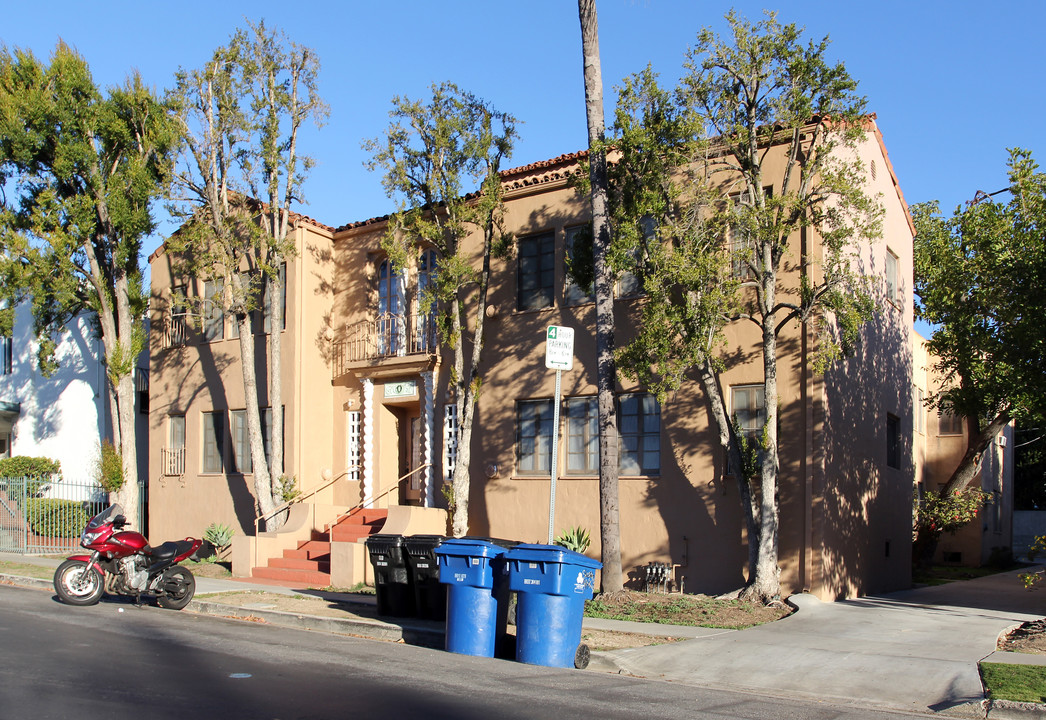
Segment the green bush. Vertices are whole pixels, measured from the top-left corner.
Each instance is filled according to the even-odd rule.
[[[43,457],[36,457],[19,456],[0,459],[0,478],[17,478],[30,477],[34,478],[47,477],[60,473],[60,465],[59,461]]]
[[[59,538],[74,538],[79,537],[91,516],[81,502],[76,501],[45,498],[33,498],[26,501],[26,513],[31,528],[34,533],[41,536]]]
[[[97,481],[102,488],[111,493],[119,491],[124,484],[123,461],[119,450],[108,439],[101,443],[99,461],[97,473]]]

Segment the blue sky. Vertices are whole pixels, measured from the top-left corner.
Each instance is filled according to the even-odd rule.
[[[361,140],[379,135],[386,126],[392,96],[421,97],[431,83],[449,79],[524,121],[510,166],[527,164],[584,148],[586,135],[579,24],[574,0],[441,0],[385,2],[183,2],[6,2],[0,37],[6,46],[27,48],[46,58],[60,37],[86,57],[99,84],[119,84],[134,67],[158,90],[170,86],[176,69],[200,67],[247,17],[281,28],[299,43],[315,48],[322,62],[321,91],[332,110],[328,125],[303,137],[304,150],[319,161],[305,188],[308,205],[300,210],[326,224],[338,225],[387,213],[395,206],[383,194],[379,177],[365,169]],[[723,30],[723,14],[732,7],[754,20],[766,6],[778,10],[780,20],[805,26],[809,38],[831,37],[830,59],[844,61],[877,118],[907,201],[939,199],[947,210],[972,197],[976,190],[993,191],[1005,186],[1006,147],[1023,145],[1046,163],[1043,128],[1046,3],[1036,0],[995,2],[883,0],[873,3],[809,0],[776,3],[663,0],[598,0],[601,49],[608,115],[612,111],[616,84],[648,63],[669,83],[678,77],[686,50],[704,25]]]

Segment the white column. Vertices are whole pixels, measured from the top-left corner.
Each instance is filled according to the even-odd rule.
[[[432,371],[421,372],[422,388],[421,400],[422,404],[421,412],[422,424],[420,441],[421,445],[421,462],[426,466],[422,476],[422,498],[424,507],[435,507],[435,494],[433,478],[433,465],[434,461],[432,443],[433,428],[435,412],[434,395],[434,380]]]
[[[372,379],[362,379],[362,386],[362,475],[363,501],[364,507],[371,507],[374,499],[375,468],[374,463],[374,385]]]

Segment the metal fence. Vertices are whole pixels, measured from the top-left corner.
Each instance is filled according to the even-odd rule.
[[[0,478],[0,551],[27,554],[64,553],[78,548],[80,535],[88,520],[108,505],[108,494],[94,482],[73,482],[62,479],[30,478]],[[144,510],[141,496],[138,509]]]

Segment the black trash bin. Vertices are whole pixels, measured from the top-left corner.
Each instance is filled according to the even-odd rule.
[[[439,565],[435,550],[446,538],[440,535],[413,535],[403,539],[408,564],[412,574],[416,611],[419,618],[443,621],[446,617],[446,587],[439,582]]]
[[[416,612],[414,592],[411,573],[408,566],[404,538],[400,535],[377,534],[367,538],[366,544],[374,570],[377,607],[379,615],[398,617],[413,617]]]

